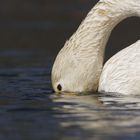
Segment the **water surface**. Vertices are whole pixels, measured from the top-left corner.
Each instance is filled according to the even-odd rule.
[[[28,51],[15,49],[1,50],[0,57],[1,64],[0,75],[0,134],[0,139],[5,140],[17,140],[21,139],[26,140],[48,140],[52,139],[63,140],[79,140],[83,139],[92,140],[102,140],[100,139],[109,140],[113,140],[117,139],[124,140],[124,139],[129,140],[133,139],[137,140],[140,139],[140,97],[115,97],[107,96],[99,94],[89,95],[83,95],[77,96],[64,94],[60,95],[53,94],[51,86],[50,75],[51,66],[54,58],[48,57],[43,52],[45,51],[32,50],[28,49]]]

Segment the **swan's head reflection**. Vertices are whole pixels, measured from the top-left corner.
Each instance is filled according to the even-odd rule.
[[[72,45],[71,41],[70,39],[69,43],[66,43],[57,56],[53,66],[52,73],[52,84],[55,91],[56,92],[92,92],[97,90],[98,83],[99,79],[100,71],[101,68],[98,68],[99,64],[99,62],[94,62],[98,59],[94,59],[93,57],[89,56],[85,52],[83,53],[78,50],[73,50],[76,49],[72,47],[68,47]],[[83,56],[86,55],[88,56]]]

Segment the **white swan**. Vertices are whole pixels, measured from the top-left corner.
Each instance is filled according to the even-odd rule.
[[[140,16],[140,0],[100,0],[94,8],[90,11],[85,19],[81,24],[78,29],[73,35],[66,43],[59,53],[57,57],[53,66],[52,73],[52,83],[53,87],[56,92],[63,92],[61,91],[70,92],[87,92],[96,91],[98,87],[99,92],[107,92],[124,94],[128,95],[133,94],[140,94],[140,40],[131,46],[126,48],[112,57],[105,65],[102,72],[104,53],[105,47],[111,32],[116,25],[125,18],[133,16]]]

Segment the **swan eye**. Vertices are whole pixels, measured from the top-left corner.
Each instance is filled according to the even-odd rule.
[[[62,86],[59,84],[58,84],[57,88],[60,92],[62,90]]]

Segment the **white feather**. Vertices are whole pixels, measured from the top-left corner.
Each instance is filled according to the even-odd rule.
[[[126,48],[119,52],[107,61],[104,67],[100,78],[99,87],[99,91],[102,92],[106,92],[112,94],[116,94],[118,93],[126,95],[135,94],[135,95],[138,94],[140,95],[140,55],[140,41],[137,41],[136,43]]]
[[[81,24],[77,30],[67,42],[61,50],[56,58],[52,71],[52,81],[53,87],[56,92],[61,92],[57,89],[57,85],[60,84],[62,85],[62,91],[75,92],[96,91],[99,84],[99,91],[104,92],[112,92],[110,93],[117,92],[123,94],[140,94],[140,74],[139,76],[140,70],[140,41],[125,49],[113,56],[105,65],[101,75],[103,65],[104,53],[105,47],[112,30],[119,22],[128,17],[135,16],[140,16],[140,0],[100,0],[91,10]],[[99,77],[100,81],[99,83]]]

